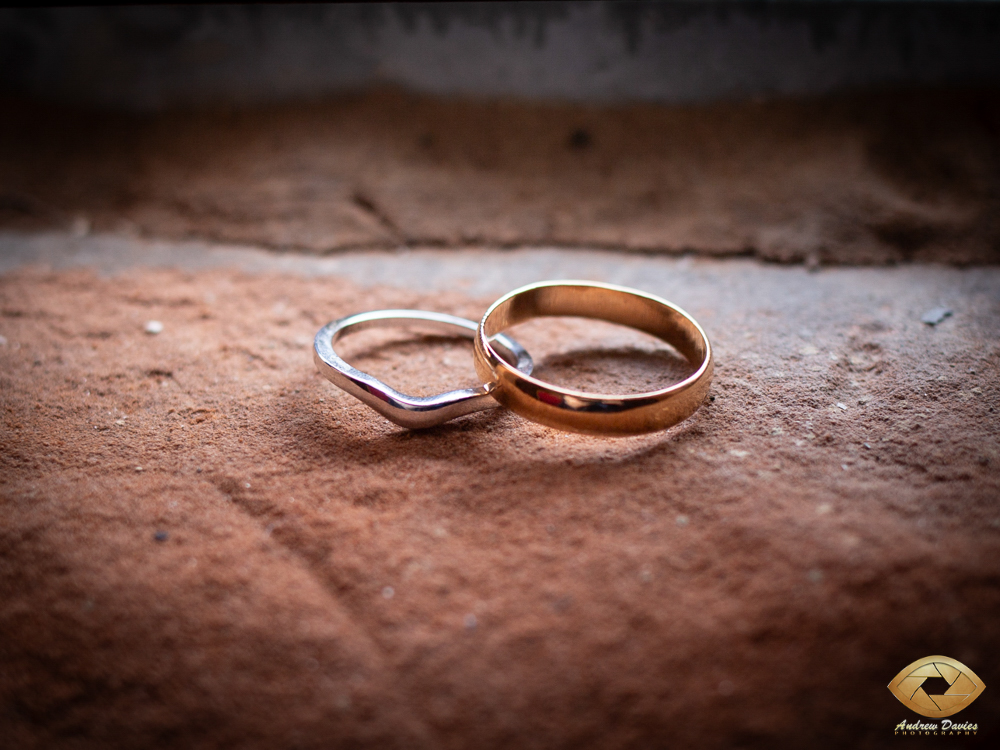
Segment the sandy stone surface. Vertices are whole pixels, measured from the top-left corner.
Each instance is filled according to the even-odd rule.
[[[681,107],[651,106],[608,107],[453,101],[382,91],[328,102],[250,110],[170,112],[146,117],[52,110],[7,100],[0,126],[0,227],[17,228],[55,227],[123,231],[158,237],[199,238],[321,253],[354,248],[578,245],[668,253],[747,254],[782,262],[885,264],[909,260],[978,263],[1000,261],[1000,102],[996,91],[923,91]]]
[[[551,251],[547,254],[426,251],[419,263],[447,268],[445,257],[475,257],[479,284],[423,283],[415,271],[395,286],[372,286],[360,259],[340,277],[265,270],[125,268],[106,276],[84,269],[7,268],[0,281],[0,727],[17,748],[175,747],[318,748],[341,747],[896,747],[891,728],[912,715],[884,687],[905,664],[937,652],[968,663],[987,682],[986,694],[958,717],[980,724],[980,736],[961,745],[982,746],[997,739],[1000,638],[1000,377],[1000,272],[993,268],[828,269],[815,273],[745,260],[673,260]],[[668,433],[608,441],[555,432],[499,410],[419,433],[398,429],[317,376],[311,362],[311,336],[327,320],[363,309],[413,306],[477,317],[526,268],[556,276],[582,265],[589,275],[663,294],[695,314],[715,343],[718,367],[711,398],[693,418]],[[535,355],[540,377],[597,389],[664,382],[685,369],[669,351],[615,328],[551,319],[516,332]],[[465,342],[370,335],[344,342],[351,361],[414,393],[474,379]],[[919,318],[938,304],[953,313],[933,327]],[[375,253],[368,268],[393,261]]]

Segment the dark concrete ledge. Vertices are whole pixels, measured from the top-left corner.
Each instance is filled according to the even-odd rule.
[[[603,102],[692,102],[768,95],[813,94],[870,86],[988,84],[1000,80],[1000,4],[989,2],[631,2],[401,3],[310,5],[207,5],[105,8],[16,9],[0,10],[0,88],[53,100],[141,109],[223,102],[253,104],[325,96],[387,83],[430,94]]]

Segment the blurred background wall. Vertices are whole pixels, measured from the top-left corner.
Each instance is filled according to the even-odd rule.
[[[386,83],[433,94],[604,102],[642,101],[683,102],[826,92],[871,86],[988,85],[1000,81],[1000,4],[993,2],[816,2],[604,2],[430,3],[24,8],[0,9],[0,90],[49,100],[137,109],[219,102],[251,104],[327,95]]]

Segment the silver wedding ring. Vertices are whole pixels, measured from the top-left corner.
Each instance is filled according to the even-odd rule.
[[[334,350],[335,343],[346,334],[374,328],[403,327],[433,334],[474,338],[478,328],[477,323],[449,314],[412,310],[381,310],[352,315],[332,322],[319,330],[314,341],[314,361],[320,373],[333,383],[398,425],[412,429],[433,427],[460,416],[500,406],[491,394],[496,385],[493,381],[474,388],[456,390],[429,397],[416,397],[400,393],[374,377],[349,365]],[[531,374],[533,363],[527,351],[511,337],[501,334],[491,338],[491,343],[503,359],[525,375]]]

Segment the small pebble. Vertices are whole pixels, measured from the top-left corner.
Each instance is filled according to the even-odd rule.
[[[137,472],[141,472],[144,470],[142,466],[135,466],[135,471]]]
[[[689,522],[689,518],[685,515],[678,515],[676,518],[676,522],[677,526],[682,527],[687,526]]]
[[[838,402],[837,404],[836,402],[836,407],[842,410],[846,411],[848,407],[843,403]]]
[[[387,599],[392,599],[395,592],[393,587],[389,586],[385,586],[382,590],[382,594],[383,598]]]
[[[924,313],[921,317],[921,321],[926,324],[933,326],[938,324],[952,315],[952,311],[950,309],[943,307],[935,307]]]
[[[161,530],[155,532],[153,539],[158,542],[164,542],[168,540],[169,536],[168,532]]]
[[[155,320],[149,320],[145,325],[144,329],[147,334],[154,335],[158,334],[162,332],[164,328],[162,322]]]

